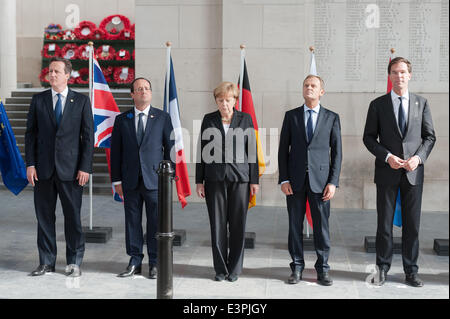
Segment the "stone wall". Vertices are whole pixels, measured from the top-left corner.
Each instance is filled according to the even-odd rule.
[[[262,137],[270,172],[261,178],[261,190],[257,200],[262,205],[285,205],[285,200],[277,184],[278,172],[276,168],[278,139],[285,111],[302,104],[301,83],[309,70],[310,57],[309,46],[315,44],[310,13],[314,5],[313,1],[292,0],[288,1],[218,0],[190,0],[184,1],[136,0],[136,68],[139,75],[151,77],[154,88],[154,105],[161,106],[165,72],[165,41],[172,41],[172,54],[179,97],[182,126],[189,131],[185,135],[189,158],[193,159],[199,124],[204,114],[216,110],[211,92],[217,84],[224,80],[236,82],[239,74],[240,56],[240,44],[246,44],[246,59],[252,93],[259,127],[266,129]],[[387,83],[374,81],[373,89],[367,91],[368,83],[339,85],[339,81],[334,81],[325,88],[331,88],[322,99],[323,105],[340,114],[343,140],[343,162],[340,185],[332,206],[338,208],[375,208],[374,158],[362,144],[362,135],[368,107],[371,100],[383,93]],[[448,174],[449,170],[448,153],[449,106],[448,89],[441,92],[419,90],[425,86],[414,82],[414,73],[411,87],[429,99],[437,136],[437,143],[426,164],[426,180],[424,188],[423,210],[448,210],[449,204]],[[188,164],[193,193],[195,189],[194,179],[195,171],[194,164]],[[319,72],[325,68],[317,58]],[[194,193],[189,201],[200,201]],[[345,38],[332,40],[345,42]],[[335,64],[344,63],[336,59]]]

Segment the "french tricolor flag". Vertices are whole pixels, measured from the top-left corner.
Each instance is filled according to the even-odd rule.
[[[167,105],[166,94],[164,98],[164,110],[170,114],[172,125],[174,130],[176,158],[176,176],[177,174],[176,185],[178,198],[183,208],[187,205],[186,197],[190,196],[191,192],[185,156],[181,124],[180,120],[178,99],[172,60],[170,56],[170,73],[168,87],[168,92],[169,102]],[[167,73],[166,76],[166,83],[165,92],[167,92]]]
[[[94,56],[93,61],[93,82],[91,103],[94,120],[94,147],[104,148],[105,150],[108,166],[108,170],[111,177],[110,158],[111,137],[115,119],[116,116],[120,114],[120,111],[115,101],[98,63]],[[124,200],[116,193],[114,185],[112,188],[113,195],[115,200],[121,202]]]

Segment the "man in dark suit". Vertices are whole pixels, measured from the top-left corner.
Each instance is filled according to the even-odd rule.
[[[305,105],[286,112],[281,132],[278,157],[279,171],[279,181],[282,191],[286,196],[289,219],[289,229],[288,246],[292,261],[290,265],[292,273],[287,281],[291,284],[296,284],[302,279],[302,275],[305,265],[303,251],[303,223],[307,198],[310,206],[314,232],[314,243],[317,256],[315,267],[317,274],[317,283],[326,286],[332,285],[332,279],[328,273],[329,269],[328,260],[330,248],[329,226],[330,204],[329,200],[334,197],[335,191],[338,186],[342,157],[340,122],[338,114],[324,108],[320,103],[320,98],[324,93],[323,79],[314,75],[308,75],[303,83],[303,96],[305,100]]]
[[[423,283],[417,275],[418,271],[417,261],[419,250],[419,230],[424,173],[424,165],[434,145],[436,139],[433,126],[430,108],[426,99],[408,91],[408,84],[411,77],[411,64],[406,58],[398,57],[389,62],[388,74],[393,86],[392,92],[375,99],[370,103],[364,132],[363,141],[368,150],[376,156],[375,165],[375,181],[377,189],[377,212],[376,263],[378,267],[378,278],[373,282],[383,286],[386,279],[386,275],[391,265],[393,250],[392,228],[397,194],[400,187],[402,219],[403,228],[402,233],[402,249],[403,265],[406,276],[406,283],[415,287],[422,287]]]
[[[155,235],[157,231],[158,197],[158,176],[156,172],[162,160],[170,160],[174,141],[170,138],[173,128],[169,114],[151,106],[152,92],[150,81],[144,78],[136,78],[131,85],[131,95],[134,101],[135,108],[123,113],[116,117],[112,134],[111,157],[111,171],[112,181],[119,195],[124,197],[126,237],[126,252],[131,257],[127,269],[117,276],[122,277],[128,277],[141,273],[141,265],[144,257],[143,251],[142,208],[145,201],[147,224],[147,250],[149,258],[149,277],[153,279],[157,277],[157,243]]]
[[[67,87],[67,82],[70,77],[72,67],[70,61],[60,58],[52,58],[49,67],[49,81],[52,89],[34,95],[30,107],[27,120],[27,127],[25,135],[25,148],[28,180],[34,187],[34,198],[35,208],[38,224],[38,245],[40,264],[30,275],[36,276],[55,271],[56,254],[55,209],[58,195],[61,201],[64,217],[66,245],[67,275],[75,277],[81,275],[80,266],[84,255],[85,245],[80,216],[83,187],[87,181],[92,170],[93,146],[93,119],[90,101],[86,96],[71,90]]]

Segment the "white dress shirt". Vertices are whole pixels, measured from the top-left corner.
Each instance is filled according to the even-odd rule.
[[[309,119],[310,114],[309,110],[313,110],[312,115],[313,133],[314,133],[317,121],[318,116],[320,109],[320,102],[319,100],[319,104],[311,109],[307,106],[304,103],[304,116],[305,132],[307,132],[307,123]]]
[[[145,115],[143,117],[142,115],[143,127],[145,133],[146,123],[147,125],[148,116],[150,108],[150,105],[149,105],[142,111],[138,110],[135,106],[134,108],[135,118],[135,122],[136,134],[137,132],[138,125],[139,119],[139,114],[142,113]],[[118,185],[122,183],[121,181],[115,181],[117,182],[113,182],[113,186]]]
[[[60,96],[62,107],[61,114],[65,113],[64,112],[66,101],[68,93],[68,88],[66,85],[66,88],[60,93],[61,97]],[[52,88],[51,90],[52,94],[53,108],[54,111],[56,106],[56,105],[58,98],[57,94],[59,93],[57,92]]]
[[[310,114],[309,110],[313,110],[312,114],[313,134],[314,132],[316,127],[318,116],[320,109],[320,102],[319,100],[319,104],[311,109],[305,104],[303,105],[304,109],[304,117],[305,131],[306,134],[307,130],[307,125],[309,118]],[[280,185],[290,182],[291,181],[287,180],[281,182]]]
[[[396,121],[398,124],[398,115],[400,104],[400,99],[399,101],[400,96],[395,93],[394,90],[391,90],[391,97]],[[406,93],[401,96],[402,100],[402,106],[405,116],[406,126],[408,123],[409,101],[409,92],[407,91]]]
[[[139,119],[139,114],[142,113],[145,115],[142,117],[143,125],[144,132],[145,132],[146,124],[147,124],[148,116],[150,108],[150,105],[149,105],[142,111],[138,110],[136,107],[134,108],[135,116],[135,121],[136,133],[137,131]]]
[[[230,124],[228,124],[222,123],[225,134],[227,134],[228,131],[230,127]]]
[[[397,125],[398,125],[398,116],[399,108],[400,106],[402,107],[404,112],[406,125],[408,124],[409,104],[409,91],[405,91],[407,92],[401,96],[402,100],[402,101],[401,105],[400,104],[400,99],[399,101],[400,96],[395,93],[392,89],[390,93],[391,94],[391,98],[393,106],[393,109]],[[392,155],[389,151],[385,159],[385,162],[388,162],[389,157]],[[419,163],[422,163],[420,156],[416,155],[419,159]]]

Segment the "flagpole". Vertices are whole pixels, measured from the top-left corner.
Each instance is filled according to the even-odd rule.
[[[310,66],[310,74],[317,75],[317,70],[316,70],[314,54],[315,48],[314,46],[310,46],[309,49],[311,53]],[[306,218],[304,221],[304,225],[306,225],[306,233],[308,239],[310,237],[310,233],[309,229],[310,227],[308,222]],[[314,66],[314,71],[312,68],[313,64]],[[313,62],[313,58],[314,60],[314,65]]]
[[[94,105],[93,83],[93,43],[91,40],[88,44],[89,48],[89,94],[91,105]],[[90,203],[89,210],[90,208],[89,230],[93,230],[93,174],[90,174],[89,183],[89,191]]]
[[[239,103],[240,111],[242,111],[242,100],[243,82],[244,70],[245,52],[245,45],[243,44],[240,45],[241,53],[240,69],[240,73],[239,82],[240,80],[239,86],[240,90],[239,91]]]
[[[170,62],[171,56],[171,42],[167,40],[166,45],[167,49],[166,54],[166,62],[167,70],[166,74],[165,93],[166,109],[165,111],[169,112],[169,90],[171,66]]]

